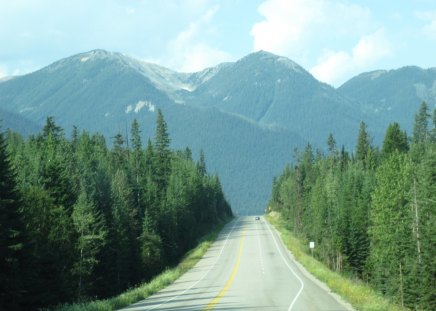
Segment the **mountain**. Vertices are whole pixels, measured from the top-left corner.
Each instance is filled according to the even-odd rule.
[[[17,131],[26,136],[31,134],[35,134],[41,130],[41,127],[32,121],[24,117],[19,114],[4,110],[4,109],[0,108],[0,131],[3,131],[7,129],[11,129]]]
[[[410,134],[413,128],[413,117],[417,112],[422,101],[426,101],[430,108],[436,107],[436,68],[424,69],[414,66],[408,66],[393,70],[381,70],[363,73],[351,79],[338,88],[338,91],[345,96],[360,103],[363,111],[372,116],[370,120],[378,119],[378,122],[386,125],[393,122],[397,122]]]
[[[381,144],[388,122],[397,121],[410,132],[411,123],[420,103],[424,99],[434,106],[436,92],[435,69],[424,70],[416,67],[407,67],[390,71],[380,71],[359,75],[337,89],[317,80],[301,66],[286,58],[262,51],[250,54],[236,62],[226,63],[194,73],[180,73],[161,66],[103,50],[95,50],[65,58],[30,74],[0,81],[0,118],[4,119],[2,128],[11,127],[27,135],[42,127],[47,116],[54,116],[56,122],[68,132],[74,125],[92,132],[102,132],[110,142],[117,131],[127,136],[133,118],[137,118],[141,125],[144,145],[149,137],[153,137],[157,109],[161,109],[167,121],[174,149],[190,146],[196,156],[202,148],[205,152],[209,170],[220,175],[224,190],[235,211],[244,214],[261,213],[265,207],[270,196],[272,178],[279,174],[283,166],[290,162],[295,148],[303,148],[309,142],[317,148],[325,149],[328,133],[333,134],[339,146],[354,148],[360,121],[366,121],[375,144]]]
[[[302,148],[307,143],[300,136],[285,129],[273,129],[211,107],[196,107],[175,102],[181,99],[179,92],[194,89],[228,66],[224,64],[216,68],[210,68],[198,73],[187,74],[175,72],[159,66],[134,60],[118,53],[97,50],[66,58],[33,73],[0,83],[0,108],[13,114],[32,120],[41,127],[48,115],[54,116],[56,122],[68,132],[75,125],[82,129],[103,133],[109,141],[119,131],[126,135],[133,118],[137,118],[141,126],[144,144],[147,139],[154,136],[154,132],[157,108],[162,110],[169,127],[173,148],[184,148],[188,145],[197,156],[201,148],[205,151],[209,171],[219,173],[225,191],[235,211],[242,214],[259,213],[263,211],[270,196],[272,178],[279,173],[285,163],[290,162],[294,147]]]
[[[303,68],[291,60],[264,51],[260,51],[249,55],[234,63],[229,64],[191,92],[185,92],[185,101],[198,106],[216,107],[221,110],[241,116],[259,124],[267,126],[284,128],[299,134],[305,139],[318,146],[324,147],[329,132],[332,132],[337,141],[348,146],[354,146],[358,132],[359,122],[369,117],[361,110],[358,103],[337,92],[334,88],[317,80]],[[377,125],[373,130],[378,131],[382,127]]]

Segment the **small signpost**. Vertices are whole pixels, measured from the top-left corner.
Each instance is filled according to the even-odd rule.
[[[309,245],[311,252],[313,258],[313,250],[315,246],[315,242],[314,241],[310,241]]]

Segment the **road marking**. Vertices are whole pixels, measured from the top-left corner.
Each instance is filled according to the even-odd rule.
[[[267,223],[267,226],[272,236],[277,249],[282,258],[286,265],[289,269],[299,281],[301,285],[301,287],[296,296],[295,296],[288,309],[288,311],[291,311],[294,305],[304,288],[304,284],[302,280],[296,273],[288,263],[280,249],[275,237],[270,227],[270,225],[271,224]]]
[[[257,239],[258,241],[258,245],[260,257],[260,262],[261,266],[262,274],[265,274],[264,263],[263,261],[262,250],[260,239],[260,232],[258,231]],[[259,224],[257,223],[256,222],[256,227],[259,228]]]
[[[229,289],[237,273],[239,267],[240,261],[243,251],[243,247],[245,235],[245,228],[244,226],[242,233],[242,235],[239,250],[237,259],[231,275],[224,287],[221,291],[207,306],[203,311],[207,311],[212,310]]]
[[[228,234],[223,246],[217,258],[213,264],[207,272],[196,282],[188,288],[178,295],[171,298],[165,301],[160,304],[146,310],[153,310],[163,305],[164,305],[173,300],[184,295],[184,294],[195,286],[206,277],[216,264],[221,256],[231,234],[239,221],[239,217],[235,222],[231,229],[231,230]]]

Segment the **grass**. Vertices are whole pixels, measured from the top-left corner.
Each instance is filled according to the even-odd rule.
[[[147,283],[145,283],[135,288],[129,290],[117,296],[108,299],[79,303],[61,305],[55,308],[55,311],[100,311],[117,310],[144,299],[150,296],[171,284],[196,264],[203,256],[216,239],[219,233],[225,224],[225,221],[214,230],[214,231],[202,238],[197,247],[188,252],[177,266],[166,270]]]
[[[408,310],[392,303],[378,293],[368,285],[355,279],[350,279],[338,273],[331,270],[326,266],[312,257],[304,251],[305,248],[299,240],[286,228],[286,224],[279,214],[272,213],[266,217],[271,224],[280,232],[282,240],[286,246],[292,253],[297,261],[301,263],[309,272],[321,281],[325,283],[332,291],[336,293],[353,306],[356,310],[365,311],[403,311]]]

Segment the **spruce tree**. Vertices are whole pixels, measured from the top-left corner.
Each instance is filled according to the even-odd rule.
[[[363,122],[361,122],[360,125],[356,148],[355,156],[356,160],[361,161],[365,164],[365,160],[366,160],[368,155],[368,151],[370,148],[370,139],[367,130],[366,124]]]
[[[408,151],[408,145],[407,136],[405,132],[401,131],[399,123],[394,123],[389,125],[387,129],[383,143],[382,149],[382,153],[383,157],[386,157],[393,153],[395,150],[401,153],[404,153]]]
[[[76,244],[76,261],[73,267],[73,274],[78,276],[77,296],[80,300],[87,291],[87,288],[92,286],[92,280],[91,276],[95,267],[98,263],[98,254],[104,245],[107,233],[106,231],[104,222],[101,214],[96,211],[94,205],[89,199],[84,191],[82,191],[74,207],[72,215],[72,219],[77,236],[78,236]]]
[[[413,132],[413,142],[416,144],[422,143],[426,141],[429,135],[428,128],[428,119],[430,116],[428,110],[428,106],[426,102],[422,102],[418,113],[416,114]]]
[[[158,111],[156,126],[155,141],[154,153],[155,161],[155,172],[154,176],[160,193],[166,188],[171,169],[171,152],[169,148],[170,144],[170,140],[168,132],[168,128],[162,113],[160,109]]]
[[[22,265],[24,240],[24,227],[20,210],[20,196],[18,192],[15,177],[16,176],[11,164],[6,148],[6,142],[4,138],[4,134],[0,132],[0,276],[0,309],[9,310],[19,310],[22,297],[23,283]]]
[[[328,149],[330,153],[331,154],[333,155],[337,153],[336,141],[335,140],[332,133],[329,133],[329,135],[327,141]]]
[[[197,164],[197,168],[199,172],[202,176],[205,176],[207,173],[205,157],[204,152],[203,150],[200,150],[200,155],[199,160]]]

